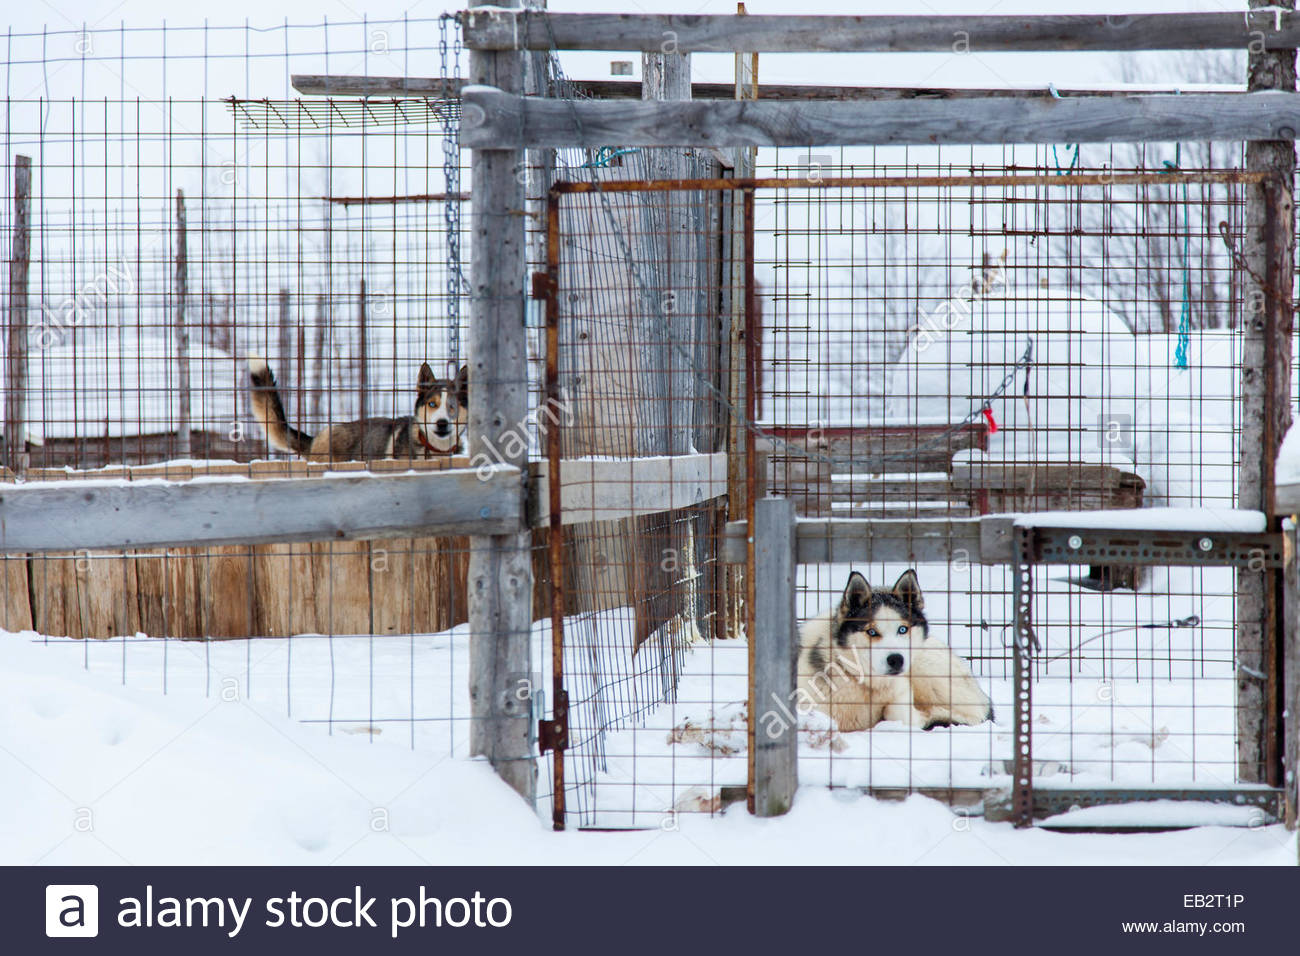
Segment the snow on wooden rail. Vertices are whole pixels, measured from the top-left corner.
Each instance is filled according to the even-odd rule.
[[[1214,140],[1294,140],[1300,125],[1300,94],[1276,92],[1233,95],[1207,94],[1175,96],[1092,96],[1069,99],[988,99],[861,102],[663,101],[571,101],[525,97],[488,86],[468,86],[462,94],[462,146],[474,148],[593,146],[614,143],[630,147],[685,146],[689,147],[1047,143],[1160,142]]]
[[[79,481],[0,484],[0,553],[170,546],[190,546],[324,540],[352,540],[460,534],[504,534],[520,530],[524,517],[519,468],[500,466],[390,475],[369,474],[297,479],[254,480],[226,477],[193,480]]]

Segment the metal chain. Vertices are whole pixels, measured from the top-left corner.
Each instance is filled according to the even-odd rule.
[[[452,107],[452,102],[459,94],[461,39],[460,22],[456,14],[443,14],[440,19],[440,36],[441,76],[445,83],[453,83],[456,90],[443,90],[447,98],[441,111],[444,184],[445,199],[443,205],[447,255],[446,308],[448,328],[447,360],[453,372],[461,365],[460,326],[460,299],[466,288],[461,261],[461,224],[459,114]],[[454,39],[449,42],[449,20],[454,26]]]
[[[670,346],[692,371],[697,381],[734,420],[785,455],[802,458],[841,468],[878,470],[880,463],[896,461],[915,461],[925,452],[945,445],[950,438],[980,418],[993,401],[1001,396],[1015,379],[1020,369],[1032,365],[1033,341],[1031,337],[1023,354],[996,389],[984,398],[963,420],[909,451],[858,458],[826,455],[767,433],[731,402],[727,395],[697,369],[695,356],[678,343],[670,341]],[[579,167],[586,170],[618,246],[620,253],[644,300],[652,305],[656,320],[664,324],[661,297],[652,294],[627,238],[619,226],[594,164],[589,162]],[[540,16],[547,29],[551,45],[549,60],[560,96],[568,105],[578,132],[578,146],[590,149],[580,115],[575,104],[575,85],[564,73],[558,58],[558,45],[549,16],[542,12]],[[523,12],[525,36],[531,11],[525,7]]]
[[[1255,281],[1265,295],[1276,303],[1280,303],[1285,307],[1287,299],[1278,288],[1257,273],[1249,264],[1244,254],[1239,248],[1226,221],[1219,221],[1218,226],[1218,231],[1233,263],[1242,271]]]

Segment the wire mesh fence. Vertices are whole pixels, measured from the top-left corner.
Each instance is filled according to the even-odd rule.
[[[26,330],[7,335],[7,370],[26,368],[25,384],[7,373],[2,400],[23,452],[7,456],[4,479],[32,486],[73,481],[88,487],[224,480],[308,480],[328,473],[379,474],[466,466],[463,420],[435,450],[401,439],[431,392],[420,384],[425,362],[444,395],[464,362],[460,247],[468,221],[452,99],[412,95],[366,98],[299,95],[291,75],[350,71],[402,75],[439,58],[446,76],[462,72],[455,26],[436,18],[252,26],[117,28],[11,34],[5,62],[5,181],[0,243],[10,277],[21,265],[27,276]],[[133,685],[244,703],[267,718],[288,716],[334,732],[444,754],[469,756],[468,538],[462,536],[109,550],[81,547],[79,527],[68,524],[66,550],[5,554],[1,627]],[[334,444],[324,457],[274,444],[259,415],[249,365],[261,360],[272,378],[285,430],[312,438],[369,418],[396,442]],[[18,201],[27,202],[27,255],[20,263]],[[30,189],[16,194],[18,156],[30,157]]]
[[[1251,301],[1241,262],[1250,179],[1231,148],[983,149],[761,151],[760,180],[738,189],[734,163],[719,151],[619,148],[530,152],[524,170],[529,269],[552,280],[527,309],[529,414],[514,436],[559,503],[533,500],[531,671],[520,676],[532,718],[565,710],[566,738],[539,741],[540,810],[585,827],[666,826],[681,812],[717,813],[746,794],[756,726],[769,717],[795,723],[803,784],[933,793],[961,803],[1007,787],[1012,771],[1014,571],[952,546],[941,560],[842,561],[829,523],[822,561],[800,565],[795,582],[803,695],[782,712],[751,710],[753,579],[727,552],[727,531],[763,493],[792,498],[802,518],[876,520],[882,541],[912,522],[1022,513],[1162,508],[1169,526],[1259,530],[1234,509],[1241,489],[1243,325]],[[440,58],[443,84],[464,71],[453,24],[411,19],[248,30],[107,30],[10,38],[5,155],[32,157],[26,331],[6,341],[27,382],[5,381],[5,422],[21,422],[21,453],[6,460],[5,481],[192,482],[470,468],[458,372],[466,362],[469,177],[456,142],[457,103],[447,95],[295,96],[290,72],[410,76],[413,63]],[[470,750],[468,567],[475,547],[466,536],[105,551],[83,548],[69,526],[66,550],[5,556],[1,623],[132,682],[242,698],[333,730],[459,756]],[[1034,594],[1035,775],[1045,788],[1232,786],[1267,776],[1240,756],[1237,572],[1227,567],[1155,567],[1097,559],[1040,572]],[[868,701],[870,734],[847,729],[831,698],[815,699],[845,612],[874,641],[882,607],[895,630],[882,654],[864,638],[854,664],[896,689],[922,632],[950,698],[960,677],[979,687],[967,711]],[[0,232],[11,275],[20,258],[14,164],[8,167]],[[546,88],[559,97],[580,95],[551,58]],[[876,603],[850,586],[860,571]]]
[[[809,177],[805,158],[802,175],[740,187],[719,183],[562,185],[563,201],[578,210],[605,205],[606,221],[561,213],[564,258],[601,243],[602,228],[622,233],[622,273],[600,287],[633,291],[610,300],[584,299],[585,274],[561,266],[560,313],[606,308],[615,317],[633,316],[639,299],[674,300],[670,282],[642,275],[643,247],[672,248],[673,232],[611,211],[654,201],[664,191],[708,221],[703,191],[755,193],[752,248],[757,321],[754,417],[730,407],[756,437],[748,466],[808,518],[878,518],[864,533],[878,542],[923,533],[908,522],[1019,513],[1085,527],[1142,526],[1143,518],[1085,512],[1159,508],[1157,530],[1263,531],[1259,513],[1234,511],[1241,453],[1243,280],[1239,267],[1245,197],[1256,181],[1233,170],[1116,170],[989,169],[938,176],[913,168],[822,168]],[[726,578],[719,596],[727,635],[685,657],[682,687],[710,686],[709,702],[678,695],[669,714],[619,738],[626,795],[660,790],[660,803],[715,810],[737,796],[754,721],[790,719],[800,730],[800,782],[891,793],[923,791],[973,805],[1011,786],[1015,568],[987,565],[952,538],[942,563],[834,560],[838,539],[832,522],[820,551],[830,559],[798,568],[795,603],[801,632],[800,681],[788,708],[747,713],[744,615],[729,617]],[[1236,575],[1232,567],[1153,567],[1120,562],[1062,564],[1039,576],[1032,598],[1035,778],[1045,790],[1228,788],[1264,778],[1265,768],[1238,751]],[[869,616],[847,687],[821,681],[834,667],[853,571],[863,573],[877,599],[855,607],[917,634],[883,657],[870,648],[887,637]],[[923,691],[896,689],[909,673],[909,656],[942,672],[931,692],[973,698],[963,712],[942,703],[910,708]],[[855,700],[865,686],[879,697],[862,725],[843,711],[836,690]],[[625,353],[649,355],[663,339],[646,337]],[[654,410],[636,408],[627,420],[654,420]],[[659,760],[666,729],[672,759]],[[1186,203],[1199,195],[1196,227]]]
[[[762,420],[773,438],[770,483],[809,516],[912,519],[1150,507],[1214,510],[1210,523],[1235,505],[1241,428],[1242,279],[1232,258],[1241,241],[1245,183],[1229,173],[1198,175],[1168,186],[1139,170],[1099,170],[1094,184],[1065,185],[1044,168],[1035,180],[1005,180],[1003,170],[926,180],[910,169],[896,187],[801,189],[780,203],[770,239],[773,290]],[[1195,569],[1082,564],[1053,569],[1035,592],[1035,776],[1044,787],[1232,785],[1237,779],[1235,574],[1231,568]],[[1006,783],[1010,768],[1012,568],[984,567],[958,549],[946,566],[919,566],[926,619],[984,683],[1001,717],[981,727],[920,736],[892,721],[872,732],[870,743],[841,734],[842,750],[802,776],[839,785],[989,789]],[[850,567],[804,567],[799,597],[802,618],[838,604]],[[875,588],[889,588],[908,566],[888,563],[862,570]]]

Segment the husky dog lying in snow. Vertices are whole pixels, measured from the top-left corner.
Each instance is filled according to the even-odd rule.
[[[462,366],[454,380],[438,379],[426,362],[418,372],[414,415],[395,418],[371,418],[329,426],[313,437],[289,425],[272,371],[261,357],[248,358],[252,387],[251,397],[254,413],[271,447],[317,461],[368,460],[386,458],[421,458],[453,454],[461,448],[462,436],[467,423],[468,386],[468,366]]]
[[[818,615],[801,627],[798,678],[800,706],[814,706],[828,714],[842,731],[867,730],[883,720],[898,721],[927,729],[955,724],[976,725],[994,717],[990,700],[975,680],[966,664],[942,640],[930,636],[923,610],[923,597],[915,571],[907,570],[889,592],[875,591],[860,573],[852,571],[838,606]]]

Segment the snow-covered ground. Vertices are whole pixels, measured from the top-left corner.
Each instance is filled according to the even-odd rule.
[[[1144,835],[1057,834],[961,816],[922,796],[894,804],[860,796],[853,786],[988,786],[1005,782],[1010,748],[1010,687],[996,657],[949,625],[952,644],[971,656],[999,711],[996,724],[924,733],[885,724],[869,734],[838,734],[817,714],[802,720],[801,790],[791,815],[760,822],[735,805],[716,815],[692,812],[716,807],[719,788],[744,781],[744,643],[740,640],[693,646],[675,702],[655,708],[644,722],[606,735],[600,772],[592,747],[571,754],[570,780],[590,781],[569,803],[596,824],[644,826],[628,833],[549,832],[547,822],[499,783],[484,763],[467,758],[466,630],[399,638],[345,636],[200,643],[135,638],[86,643],[24,634],[0,634],[0,802],[0,863],[256,863],[1039,863],[1292,864],[1296,841],[1279,826],[1256,826],[1231,808],[1144,804],[1140,819],[1214,824],[1196,830]],[[1231,783],[1233,682],[1213,627],[1092,635],[1042,616],[1042,676],[1035,688],[1039,785]],[[1131,621],[1159,615],[1185,582],[1161,582],[1160,595],[1073,594],[1075,613],[1113,622],[1118,601],[1132,604]],[[801,614],[825,603],[841,568],[804,568]],[[1052,612],[1065,613],[1067,583],[1043,582]],[[936,621],[957,604],[935,592],[930,599]],[[1202,660],[1195,666],[1182,660],[1198,644]],[[538,661],[548,629],[538,622]]]

